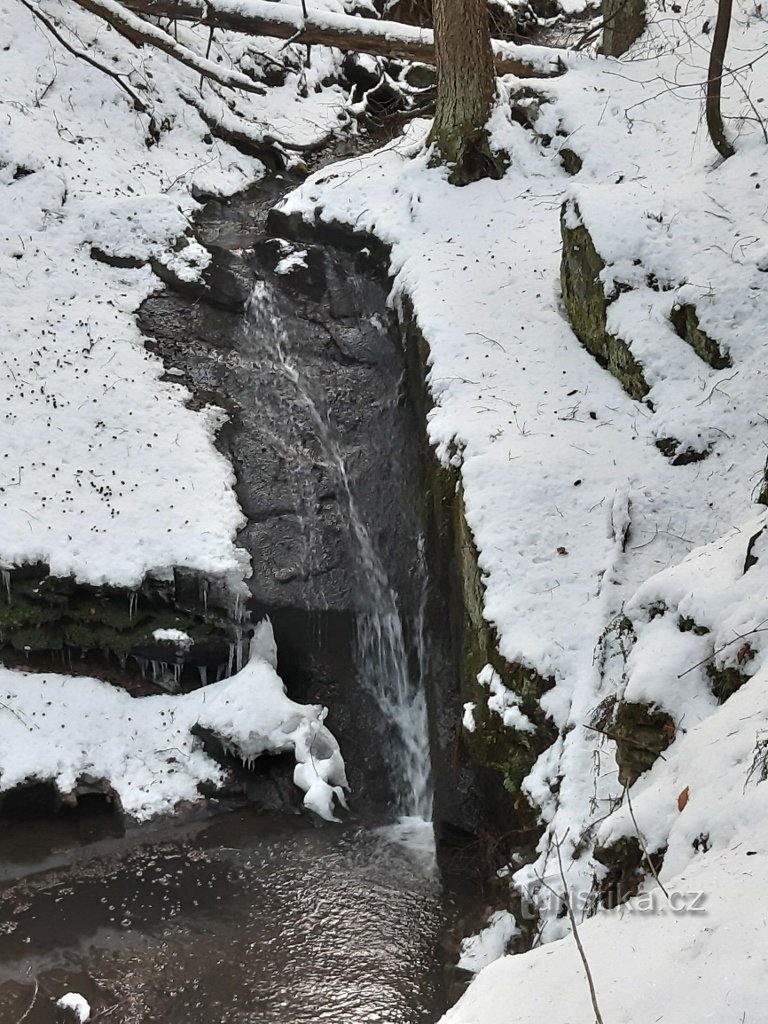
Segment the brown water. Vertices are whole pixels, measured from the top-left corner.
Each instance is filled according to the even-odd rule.
[[[96,1021],[125,1024],[423,1024],[437,1020],[444,1007],[439,939],[445,923],[439,883],[430,860],[413,847],[392,841],[392,831],[354,826],[316,827],[304,817],[265,816],[245,808],[192,825],[133,831],[126,837],[109,837],[109,818],[5,824],[0,831],[0,1024],[16,1024],[31,1005],[24,1024],[51,1024],[56,1020],[55,999],[73,989],[90,1001]]]

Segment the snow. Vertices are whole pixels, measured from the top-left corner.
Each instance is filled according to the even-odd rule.
[[[71,1010],[80,1024],[85,1024],[90,1019],[91,1011],[90,1005],[84,997],[78,993],[70,992],[58,999],[56,1005],[63,1010]]]
[[[254,86],[263,54],[286,67],[285,85],[253,93],[222,91],[155,49],[135,47],[77,5],[43,2],[38,6],[67,41],[119,75],[147,109],[141,113],[117,82],[68,52],[18,0],[0,0],[0,76],[3,129],[0,135],[0,190],[3,194],[0,246],[4,328],[0,367],[0,406],[4,426],[0,468],[0,564],[12,603],[8,569],[28,563],[45,562],[52,573],[92,584],[137,588],[148,573],[165,579],[179,566],[220,577],[237,603],[247,592],[248,558],[235,542],[244,520],[233,489],[233,469],[213,444],[225,414],[211,405],[196,412],[186,405],[191,396],[146,348],[134,315],[143,301],[162,287],[156,268],[188,284],[197,281],[211,258],[193,234],[198,194],[229,196],[263,177],[263,165],[212,136],[196,107],[215,115],[225,108],[228,127],[245,125],[257,140],[270,133],[301,146],[328,137],[345,119],[342,91],[331,82],[341,56],[323,47],[313,47],[312,68],[304,68],[293,45],[218,32],[212,43],[205,28],[177,25],[179,49],[211,54],[208,66],[233,84]],[[94,679],[0,671],[4,721],[0,745],[0,790],[34,779],[52,780],[65,795],[83,778],[109,781],[127,814],[139,820],[171,811],[180,800],[198,800],[200,782],[221,782],[224,774],[189,731],[195,724],[213,730],[247,763],[263,753],[293,750],[297,760],[295,782],[305,792],[305,805],[328,819],[343,796],[344,770],[336,742],[323,724],[324,711],[288,701],[276,672],[275,640],[268,625],[257,627],[253,661],[238,675],[193,694],[136,700]],[[157,630],[154,639],[180,647],[192,642],[179,630]],[[161,30],[141,20],[142,30],[162,37]]]
[[[511,939],[520,933],[513,916],[507,911],[496,911],[491,916],[487,925],[477,934],[462,941],[457,968],[476,974],[504,954]]]
[[[225,770],[204,751],[201,740],[191,733],[195,726],[208,731],[220,740],[224,749],[248,765],[262,755],[292,751],[296,759],[294,782],[304,793],[304,805],[327,820],[334,820],[336,802],[344,804],[345,771],[338,744],[324,724],[325,710],[318,706],[301,705],[289,699],[274,667],[260,656],[257,645],[247,665],[234,676],[183,695],[134,698],[122,690],[95,679],[47,674],[28,674],[0,668],[0,714],[3,720],[0,738],[0,793],[32,781],[51,781],[63,796],[73,792],[81,779],[91,783],[105,779],[117,794],[124,812],[137,821],[173,811],[180,801],[198,801],[201,783],[220,785],[226,778]]]
[[[486,665],[477,676],[478,683],[488,688],[490,692],[487,702],[488,708],[502,719],[505,726],[524,732],[534,732],[534,726],[524,713],[520,711],[519,706],[521,699],[515,692],[505,687],[499,675],[491,665]]]
[[[177,646],[188,647],[195,641],[188,634],[181,630],[174,628],[169,628],[165,629],[161,628],[154,631],[152,635],[155,640],[162,642],[168,642]]]

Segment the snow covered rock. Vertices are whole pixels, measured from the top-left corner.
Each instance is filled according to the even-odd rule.
[[[126,815],[141,822],[157,814],[170,813],[179,802],[200,800],[200,786],[219,787],[226,779],[224,768],[207,754],[193,730],[199,728],[217,737],[224,749],[248,766],[259,756],[293,751],[297,763],[293,781],[305,792],[305,805],[326,819],[334,819],[336,803],[343,804],[346,775],[337,742],[324,724],[325,711],[321,707],[301,705],[289,699],[273,666],[256,652],[246,666],[234,676],[184,695],[135,698],[96,679],[51,675],[31,675],[0,668],[0,714],[3,720],[0,736],[0,795],[30,782],[51,782],[61,796],[75,803],[79,788],[112,793]]]

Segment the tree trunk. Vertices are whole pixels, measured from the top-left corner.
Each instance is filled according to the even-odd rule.
[[[709,63],[705,105],[706,119],[709,135],[718,153],[724,158],[732,156],[736,150],[727,138],[721,112],[721,96],[725,54],[729,33],[732,10],[732,0],[719,0],[717,18]]]
[[[505,161],[504,155],[491,153],[487,125],[495,95],[496,83],[486,0],[434,0],[434,24],[438,90],[436,114],[429,141],[434,147],[439,162],[447,163],[451,171],[449,179],[454,184],[463,185],[486,177],[499,178],[504,173]]]

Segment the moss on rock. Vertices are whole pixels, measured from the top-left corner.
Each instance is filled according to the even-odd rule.
[[[673,308],[670,317],[673,327],[680,338],[686,341],[702,360],[715,369],[726,369],[732,366],[730,355],[722,350],[717,342],[704,332],[699,325],[698,316],[694,306],[690,304],[680,304]]]
[[[93,652],[102,660],[110,676],[114,676],[114,665],[124,665],[128,658],[192,666],[215,666],[227,664],[231,644],[237,642],[238,626],[228,620],[220,608],[185,604],[180,599],[173,582],[148,578],[137,591],[104,586],[96,587],[80,584],[70,577],[51,577],[45,565],[27,565],[5,571],[5,585],[0,591],[0,652],[9,664],[29,663],[30,667],[58,668],[60,657],[69,653]],[[186,633],[193,642],[182,647],[154,638],[155,631],[170,628]]]
[[[613,374],[630,396],[639,400],[645,398],[649,391],[642,368],[627,343],[607,330],[607,309],[621,291],[619,287],[613,296],[606,296],[601,275],[606,266],[598,252],[587,229],[582,222],[577,205],[565,203],[561,210],[562,253],[560,278],[563,298],[572,329],[581,342],[601,366]]]
[[[638,777],[651,768],[658,758],[674,739],[676,730],[671,716],[660,709],[638,702],[618,701],[609,735],[616,741],[616,759],[619,770],[618,778],[621,785],[628,787],[634,784]]]
[[[465,515],[463,489],[459,465],[441,465],[430,450],[427,455],[427,486],[425,517],[434,534],[432,549],[442,553],[444,584],[450,596],[450,627],[454,646],[458,684],[458,700],[453,712],[456,743],[481,773],[486,796],[496,788],[497,819],[516,822],[524,831],[538,829],[536,818],[521,790],[521,784],[541,752],[554,742],[557,733],[553,723],[545,716],[538,701],[554,682],[523,665],[507,662],[500,654],[496,629],[484,618],[484,588],[475,541]],[[431,404],[426,379],[430,348],[417,324],[412,308],[406,303],[400,311],[411,391],[420,417],[424,423]],[[485,665],[492,665],[504,685],[520,699],[520,709],[536,727],[534,732],[519,731],[505,726],[500,716],[488,708],[489,690],[476,679]],[[475,732],[460,727],[461,703],[475,703]]]

